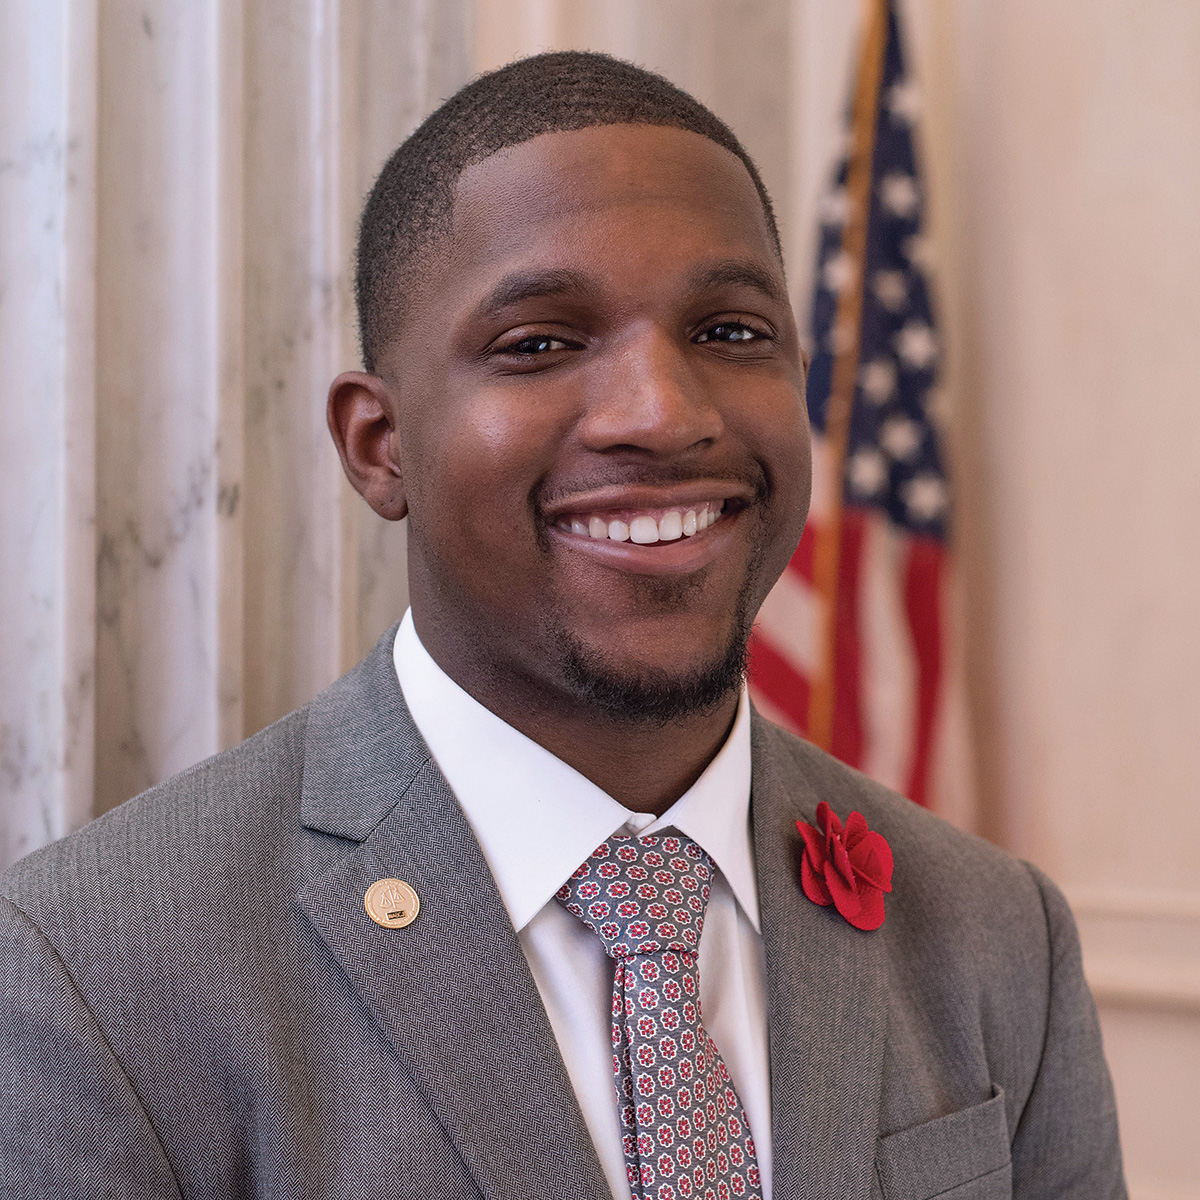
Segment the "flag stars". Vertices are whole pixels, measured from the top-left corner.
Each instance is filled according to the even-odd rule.
[[[889,113],[894,121],[910,125],[914,123],[921,113],[921,96],[918,88],[913,83],[902,80],[892,86],[887,93],[886,102]]]
[[[901,251],[913,267],[926,271],[930,270],[932,263],[931,247],[928,238],[920,234],[914,234],[903,241]]]
[[[884,457],[877,449],[865,448],[856,452],[851,458],[848,465],[848,474],[852,489],[859,495],[865,497],[877,497],[883,489],[888,479],[888,466]]]
[[[879,270],[874,273],[871,284],[872,290],[879,302],[889,311],[898,312],[908,301],[908,285],[904,272],[897,270]]]
[[[851,204],[848,193],[845,187],[837,187],[824,194],[819,205],[819,213],[822,221],[828,225],[840,227],[845,224],[850,214]]]
[[[910,321],[896,334],[896,349],[903,362],[912,369],[921,370],[930,367],[938,356],[938,344],[932,328],[926,322]]]
[[[867,399],[876,406],[882,406],[890,400],[895,391],[897,378],[896,365],[888,359],[877,358],[864,365],[860,372],[860,384]]]
[[[879,184],[879,194],[882,205],[888,212],[902,219],[911,218],[919,208],[921,197],[915,178],[908,174],[893,172],[883,177]]]
[[[907,461],[915,455],[921,444],[921,430],[916,422],[905,416],[895,416],[887,420],[882,427],[880,434],[880,442],[889,456],[895,461]]]
[[[856,264],[853,256],[844,250],[828,257],[823,269],[822,278],[825,286],[831,291],[838,293],[853,283],[856,273]]]
[[[945,512],[948,500],[947,490],[942,480],[935,475],[923,474],[915,477],[902,486],[901,492],[910,518],[919,521],[930,522],[938,520]]]

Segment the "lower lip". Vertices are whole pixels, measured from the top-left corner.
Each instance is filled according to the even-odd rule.
[[[726,547],[743,510],[722,515],[716,523],[690,537],[684,537],[674,541],[643,544],[592,538],[585,534],[577,534],[552,525],[548,532],[553,542],[571,551],[589,556],[599,565],[631,574],[668,576],[692,574],[710,564]]]

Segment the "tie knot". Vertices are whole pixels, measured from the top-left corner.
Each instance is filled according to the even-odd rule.
[[[599,936],[608,954],[615,958],[666,951],[695,952],[699,943],[712,876],[712,861],[696,842],[681,835],[613,835],[597,848],[555,895],[560,902]]]

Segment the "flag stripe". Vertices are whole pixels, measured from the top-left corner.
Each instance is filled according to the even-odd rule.
[[[820,628],[819,610],[822,600],[813,588],[791,571],[785,571],[762,605],[755,622],[760,639],[769,643],[788,659],[794,670],[810,678],[819,668],[820,649],[818,643],[818,632]]]
[[[766,698],[774,709],[784,714],[797,732],[806,729],[809,696],[809,685],[806,677],[794,669],[787,659],[774,648],[771,643],[755,633],[751,639],[751,664],[748,676],[752,688]]]
[[[861,703],[862,650],[860,628],[861,598],[859,588],[865,527],[865,514],[862,510],[847,508],[842,515],[838,575],[838,606],[835,623],[834,694],[831,752],[851,766],[860,767],[863,761],[864,737]]]
[[[785,570],[811,585],[814,581],[814,557],[816,541],[816,526],[818,522],[814,514],[812,514],[804,530],[799,544]]]
[[[944,553],[940,542],[930,538],[915,537],[910,540],[905,576],[905,605],[917,663],[917,702],[913,735],[913,756],[906,794],[919,803],[928,803],[931,755],[937,706],[942,676],[942,637],[941,600]]]

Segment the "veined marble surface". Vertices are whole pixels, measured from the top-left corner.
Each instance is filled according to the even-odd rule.
[[[95,13],[86,5],[20,3],[0,6],[0,45],[5,61],[0,76],[0,350],[0,737],[0,866],[78,825],[92,815],[94,712],[94,274],[95,54]]]
[[[358,364],[349,295],[353,240],[361,200],[388,152],[470,72],[470,3],[466,0],[230,0],[182,6],[169,0],[99,6],[95,0],[16,0],[0,6],[0,381],[0,867],[181,768],[239,740],[310,697],[349,665],[402,613],[406,599],[403,528],[380,522],[346,486],[323,420],[326,388],[337,371]]]

